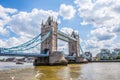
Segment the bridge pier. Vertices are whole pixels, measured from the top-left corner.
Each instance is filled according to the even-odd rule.
[[[49,57],[49,65],[67,65],[68,63],[69,62],[65,59],[64,54],[62,51],[54,51]]]
[[[71,35],[71,37],[75,39],[76,40],[69,40],[69,56],[74,56],[75,58],[74,63],[82,61],[80,59],[80,45],[79,41],[80,43],[79,39],[79,35],[73,31]],[[71,62],[70,60],[69,62]]]
[[[48,65],[49,63],[49,57],[39,57],[35,58],[35,59],[33,63],[34,66],[39,66]]]
[[[49,65],[67,65],[68,63],[64,56],[63,52],[59,51],[55,51],[47,57],[41,57],[35,58],[34,62],[34,66],[38,66]]]

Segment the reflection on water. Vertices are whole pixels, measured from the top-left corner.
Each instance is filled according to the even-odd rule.
[[[87,64],[74,64],[66,66],[49,66],[49,67],[47,66],[35,67],[35,70],[39,70],[42,73],[46,75],[42,76],[41,76],[40,80],[119,80],[120,78],[120,70],[119,66],[120,68],[120,63],[91,63]]]
[[[13,71],[8,71],[10,72],[6,71],[7,72],[0,71],[0,80],[11,80],[10,75],[15,76],[15,80],[120,80],[120,63],[89,63],[87,64],[71,64],[67,66],[42,66],[29,68],[25,69],[17,70],[16,69]],[[40,75],[40,78],[39,76],[36,78],[37,75]],[[39,70],[39,74],[38,72]]]
[[[40,72],[45,74],[45,75],[41,77],[41,80],[49,80],[47,79],[54,80],[67,80],[74,79],[78,80],[78,79],[80,75],[80,68],[81,70],[80,65],[70,65],[68,66],[51,66],[47,67],[49,66],[36,67],[35,69],[40,71]]]
[[[32,67],[34,65],[31,63],[27,63],[21,64],[17,64],[14,62],[0,62],[0,70],[4,70],[15,69],[19,69],[23,68]]]

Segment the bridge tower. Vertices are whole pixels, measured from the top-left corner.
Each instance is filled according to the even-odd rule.
[[[43,65],[49,65],[51,60],[50,60],[50,54],[51,56],[53,52],[56,51],[57,51],[57,28],[58,30],[57,26],[58,26],[57,22],[53,21],[53,18],[52,17],[48,17],[47,21],[44,23],[42,21],[41,27],[41,31],[42,35],[41,33],[41,39],[43,39],[43,37],[51,31],[52,32],[50,36],[45,40],[41,43],[40,48],[41,46],[41,50],[40,53],[43,54],[48,54],[49,56],[47,57],[37,57],[34,62],[34,64],[35,66],[40,65],[38,66]]]
[[[76,60],[79,62],[77,59],[78,58],[80,57],[80,45],[79,41],[80,43],[79,39],[79,35],[73,31],[71,35],[71,37],[75,38],[77,40],[75,41],[70,39],[69,44],[69,55],[71,56],[75,55],[76,56]]]
[[[52,30],[52,34],[50,35],[48,39],[41,43],[41,53],[46,53],[48,50],[51,55],[53,52],[53,51],[57,51],[57,31],[58,27],[56,26],[58,26],[57,22],[53,21],[53,18],[51,17],[49,17],[45,24],[42,22],[41,27],[41,34],[42,32],[41,38],[45,35],[51,30]]]

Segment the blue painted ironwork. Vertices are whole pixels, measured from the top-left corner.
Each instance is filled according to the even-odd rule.
[[[0,56],[34,56],[32,57],[37,56],[39,57],[40,56],[49,56],[47,55],[43,54],[45,55],[41,54],[38,54],[34,53],[36,54],[30,53],[25,53],[21,52],[24,51],[32,49],[39,45],[44,41],[51,35],[52,31],[49,31],[46,35],[42,37],[42,40],[41,38],[41,34],[40,34],[31,40],[25,43],[14,47],[8,48],[0,48]]]
[[[64,41],[69,42],[69,39],[60,35],[59,34],[57,38]]]
[[[60,39],[68,42],[70,40],[76,41],[76,39],[72,37],[71,36],[64,33],[58,30],[58,39]]]
[[[48,54],[44,54],[40,53],[42,54],[32,53],[25,53],[22,51],[30,50],[41,44],[43,42],[51,35],[52,31],[53,30],[49,31],[46,35],[42,37],[42,40],[41,37],[42,34],[37,35],[37,36],[30,40],[20,45],[8,48],[0,48],[0,56],[26,56],[33,57],[37,57],[44,56],[42,57],[48,56]],[[72,37],[71,36],[64,33],[60,31],[58,31],[58,39],[60,39],[64,41],[69,42],[69,40],[73,40],[76,41],[76,39]],[[75,60],[75,56],[66,56],[72,59],[73,60]],[[81,46],[80,45],[80,49],[82,53],[83,55],[84,53]]]
[[[80,44],[80,49],[82,53],[83,55],[84,53],[84,52]]]
[[[48,57],[49,55],[48,54],[44,54],[32,53],[1,53],[0,56],[12,56],[25,57]]]

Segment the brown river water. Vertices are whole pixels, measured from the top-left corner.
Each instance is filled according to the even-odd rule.
[[[11,76],[12,77],[14,77],[14,80],[120,80],[120,63],[118,62],[114,63],[96,63],[80,64],[71,64],[67,66],[45,66],[33,67],[33,66],[25,68],[20,68],[18,69],[16,68],[8,70],[0,70],[0,80],[12,80]],[[35,76],[39,75],[39,78]],[[40,71],[39,72],[39,73],[36,72]]]

